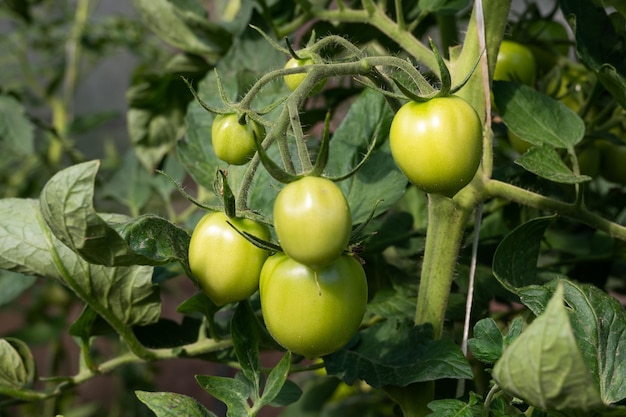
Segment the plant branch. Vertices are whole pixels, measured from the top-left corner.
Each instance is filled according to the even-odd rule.
[[[507,183],[496,180],[489,180],[484,185],[484,191],[490,197],[500,198],[542,210],[549,211],[578,221],[592,227],[605,232],[615,238],[622,240],[626,240],[626,227],[606,219],[596,214],[577,204],[567,203],[529,191]]]

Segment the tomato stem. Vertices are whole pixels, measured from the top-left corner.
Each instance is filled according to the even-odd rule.
[[[440,195],[430,194],[428,204],[429,218],[427,228],[426,242],[417,302],[415,321],[416,325],[431,323],[433,327],[433,338],[438,340],[441,336],[451,285],[454,275],[456,260],[465,228],[471,211],[455,204],[454,200]]]

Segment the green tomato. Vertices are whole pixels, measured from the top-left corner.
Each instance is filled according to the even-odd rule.
[[[425,192],[439,194],[452,197],[472,180],[480,163],[482,155],[482,129],[480,119],[473,107],[464,100],[454,95],[432,99],[426,102],[408,102],[399,109],[392,121],[390,132],[390,145],[393,158],[400,169],[412,183]]]
[[[367,280],[362,266],[354,257],[347,255],[341,256],[328,266],[315,271],[283,254],[277,254],[267,259],[261,273],[260,284],[261,308],[266,327],[275,340],[286,349],[310,358],[332,353],[343,347],[356,333],[363,317],[367,302]]]
[[[215,117],[212,126],[212,144],[215,155],[221,160],[232,165],[242,165],[248,162],[252,157],[256,151],[255,134],[261,141],[265,134],[264,127],[252,120],[248,120],[246,124],[240,124],[236,113],[220,114]]]
[[[600,175],[607,180],[622,185],[626,185],[626,144],[617,144],[607,140],[601,140],[596,143],[601,152]]]
[[[497,58],[493,80],[512,81],[519,82],[530,86],[534,85],[537,71],[535,60],[531,51],[525,46],[516,42],[504,40],[501,44]]]
[[[307,74],[306,71],[302,73],[290,74],[284,76],[284,81],[288,88],[293,91],[303,82]],[[310,58],[306,58],[300,59],[292,58],[287,61],[284,67],[286,69],[303,67],[309,65],[311,65],[315,62]],[[325,84],[326,80],[322,80],[317,83],[311,94],[315,94],[321,90]]]
[[[507,137],[512,148],[520,154],[524,153],[534,145],[521,138],[509,129],[507,129]]]
[[[191,239],[188,252],[191,271],[205,293],[216,305],[220,306],[233,302],[241,301],[249,297],[258,289],[260,273],[263,265],[268,256],[268,252],[257,247],[241,235],[226,222],[229,222],[239,230],[253,235],[264,240],[269,240],[271,236],[267,226],[248,219],[238,218],[229,219],[223,212],[208,213],[199,221],[194,230]]]
[[[350,209],[347,201],[341,189],[332,181],[324,178],[307,176],[286,185],[279,193],[274,203],[273,210],[273,218],[276,235],[283,250],[293,259],[314,268],[319,268],[331,263],[342,253],[349,241],[352,226]]]

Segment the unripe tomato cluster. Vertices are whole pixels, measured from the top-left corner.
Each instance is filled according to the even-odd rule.
[[[343,347],[356,333],[363,317],[367,301],[367,280],[362,266],[355,257],[343,253],[349,241],[352,222],[350,208],[340,188],[330,180],[317,177],[304,177],[285,186],[279,193],[274,204],[274,225],[277,238],[284,252],[272,255],[256,246],[241,235],[235,228],[266,241],[271,240],[268,226],[246,219],[229,218],[222,212],[206,214],[197,225],[192,235],[189,248],[189,262],[191,270],[203,290],[217,306],[247,299],[259,288],[262,312],[267,329],[279,344],[295,353],[311,358],[331,353]]]

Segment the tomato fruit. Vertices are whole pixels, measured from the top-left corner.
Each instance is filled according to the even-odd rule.
[[[526,141],[518,136],[510,130],[507,129],[507,137],[512,148],[520,154],[524,153],[534,145]]]
[[[340,349],[352,338],[358,329],[364,314],[367,302],[367,280],[361,264],[351,255],[342,255],[326,267],[316,270],[296,261],[284,254],[277,254],[267,259],[261,272],[260,285],[261,308],[266,327],[275,340],[283,347],[295,353],[311,358],[331,353]]]
[[[577,151],[577,157],[579,165],[579,170],[581,174],[589,176],[593,178],[597,176],[600,172],[601,158],[601,152],[599,148],[594,144],[590,144]],[[626,162],[626,159],[623,161]]]
[[[306,72],[301,73],[291,74],[284,76],[284,81],[288,88],[293,91],[302,83],[306,76]],[[284,67],[286,69],[302,67],[314,64],[313,60],[310,58],[306,58],[300,59],[292,58],[287,61]],[[326,80],[322,80],[317,83],[311,94],[315,94],[321,90],[325,84]]]
[[[274,203],[273,210],[273,218],[276,235],[283,250],[293,259],[313,268],[318,268],[329,264],[342,253],[348,243],[351,232],[351,212],[347,201],[340,188],[331,180],[319,177],[311,177],[307,176],[286,185],[279,193]]]
[[[263,126],[252,120],[247,120],[247,124],[240,124],[236,113],[229,114],[220,114],[215,117],[212,126],[212,144],[215,155],[221,160],[232,165],[242,165],[248,162],[252,157],[256,151],[255,134],[261,141],[265,134]]]
[[[501,42],[497,58],[493,80],[512,81],[519,82],[528,85],[534,85],[537,71],[534,57],[531,51],[525,46],[516,42],[505,40]]]
[[[253,235],[264,240],[270,240],[270,229],[265,225],[248,219],[238,218],[229,218],[222,212],[208,213],[200,219],[192,234],[188,252],[191,271],[205,293],[216,305],[220,306],[233,302],[244,300],[253,294],[258,288],[261,269],[268,255],[267,251],[259,248],[242,236],[226,222],[229,222],[239,230]]]
[[[400,169],[412,183],[425,192],[440,194],[451,197],[468,184],[474,176],[480,163],[482,152],[482,129],[480,119],[473,107],[460,97],[448,96],[431,99],[426,102],[408,102],[401,107],[393,118],[390,130],[390,144],[393,158]]]

